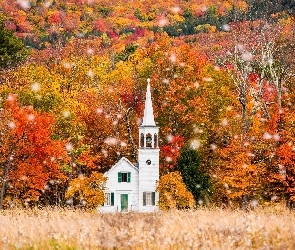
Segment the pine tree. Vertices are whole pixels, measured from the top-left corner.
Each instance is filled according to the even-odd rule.
[[[14,33],[12,30],[8,30],[5,26],[4,23],[4,17],[0,15],[0,70],[5,68],[14,66],[25,60],[28,54],[28,52],[23,43]]]
[[[188,190],[193,194],[196,204],[200,204],[200,205],[208,203],[209,199],[212,194],[212,185],[210,180],[210,176],[200,168],[201,158],[201,154],[193,149],[187,146],[188,147],[184,147],[181,153],[176,165],[176,169],[180,171],[184,182]]]

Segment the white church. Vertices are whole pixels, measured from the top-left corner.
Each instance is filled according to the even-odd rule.
[[[108,171],[104,174],[108,179],[106,184],[105,197],[106,197],[104,205],[98,207],[98,211],[105,212],[134,211],[149,212],[157,210],[158,206],[159,195],[156,191],[156,183],[159,178],[159,154],[158,139],[159,127],[156,126],[154,118],[153,111],[150,87],[150,80],[148,79],[145,104],[144,115],[142,123],[139,127],[139,138],[138,163],[136,164],[131,163],[127,158],[123,157]]]

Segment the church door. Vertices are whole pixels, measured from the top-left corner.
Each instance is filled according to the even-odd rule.
[[[128,194],[121,194],[121,211],[125,211],[128,210]]]

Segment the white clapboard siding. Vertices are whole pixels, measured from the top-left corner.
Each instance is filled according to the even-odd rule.
[[[101,206],[97,209],[102,212],[114,212],[121,211],[121,199],[120,201],[121,194],[128,194],[128,211],[134,210],[138,210],[138,168],[133,165],[127,158],[123,157],[107,172],[106,171],[105,175],[108,179],[106,185],[106,192],[114,193],[114,206]],[[131,174],[130,182],[118,182],[118,172],[130,172]]]

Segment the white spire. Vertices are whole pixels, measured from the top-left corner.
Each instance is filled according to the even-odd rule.
[[[156,126],[154,119],[152,103],[151,97],[150,86],[150,80],[148,77],[147,81],[148,85],[147,86],[146,96],[145,105],[143,121],[141,125],[142,126]]]

